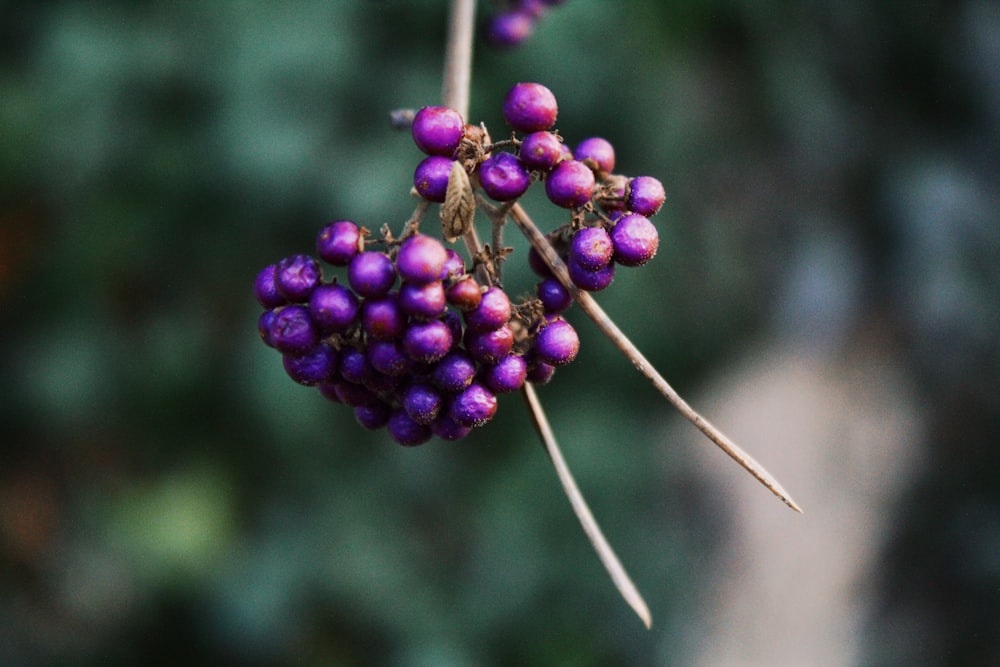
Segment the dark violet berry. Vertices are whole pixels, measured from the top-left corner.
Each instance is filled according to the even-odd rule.
[[[345,333],[357,322],[360,306],[356,295],[345,286],[337,284],[324,284],[315,288],[310,296],[308,304],[312,316],[321,333],[325,334],[336,333]]]
[[[609,286],[613,281],[615,276],[615,262],[608,263],[605,267],[596,271],[592,271],[582,267],[574,261],[571,260],[567,262],[567,270],[572,281],[578,288],[590,292],[594,292],[602,290]]]
[[[628,184],[626,199],[626,209],[648,217],[656,214],[660,209],[666,198],[664,187],[658,179],[648,176],[640,176],[631,179]]]
[[[447,305],[444,287],[440,280],[420,285],[406,282],[401,286],[398,296],[399,305],[403,312],[415,318],[425,320],[434,319],[442,315]]]
[[[497,201],[509,201],[521,196],[528,188],[531,182],[529,173],[522,165],[518,157],[511,153],[503,152],[496,152],[479,165],[479,177],[481,186],[488,196]]]
[[[487,28],[487,38],[490,43],[499,47],[514,47],[522,43],[533,33],[535,18],[527,12],[512,10],[499,13],[491,18]]]
[[[348,221],[335,221],[325,226],[317,235],[316,245],[319,256],[325,261],[335,266],[347,266],[353,258],[359,251],[360,230],[354,222]]]
[[[403,332],[406,325],[406,317],[400,308],[395,294],[391,292],[383,296],[366,299],[361,308],[361,323],[363,329],[370,339],[388,340],[399,337]]]
[[[461,316],[452,310],[447,310],[440,319],[440,320],[445,323],[452,335],[452,339],[456,343],[462,339],[464,328]]]
[[[365,387],[376,394],[385,395],[395,395],[404,385],[406,380],[405,376],[389,376],[373,369],[365,378],[363,383]]]
[[[580,342],[575,329],[566,321],[560,318],[550,321],[539,330],[535,342],[535,353],[538,360],[554,366],[558,366],[567,364],[575,359],[579,349]]]
[[[333,389],[339,401],[351,407],[356,407],[364,405],[371,405],[377,403],[379,400],[377,395],[369,389],[361,385],[356,384],[343,380],[333,383]]]
[[[428,106],[419,110],[414,117],[411,129],[413,138],[416,144],[421,150],[429,155],[433,155],[450,157],[458,147],[464,134],[464,120],[459,112],[450,108],[439,106]]]
[[[615,152],[611,143],[600,137],[591,137],[579,143],[573,153],[575,159],[586,164],[596,172],[607,174],[614,170],[615,162]]]
[[[530,247],[528,254],[528,264],[532,271],[537,275],[544,278],[553,276],[551,270],[545,262],[540,253],[534,248],[534,247]]]
[[[495,329],[506,323],[510,320],[512,311],[509,298],[502,288],[496,286],[492,286],[482,293],[479,305],[475,309],[465,312],[465,320],[467,325],[472,328],[484,330]]]
[[[263,343],[270,347],[275,347],[274,346],[271,336],[271,328],[276,312],[272,310],[264,310],[258,318],[258,332]]]
[[[406,239],[400,246],[396,259],[397,269],[403,280],[417,284],[423,284],[439,280],[448,256],[442,243],[435,238],[422,234],[416,234]]]
[[[526,381],[538,385],[543,385],[549,382],[554,374],[556,369],[553,365],[541,361],[536,361],[530,365],[527,372]]]
[[[364,297],[376,297],[386,294],[395,282],[396,278],[396,272],[392,262],[384,253],[373,251],[365,251],[357,255],[350,263],[348,270],[348,282],[355,292]]]
[[[474,382],[451,400],[449,407],[448,414],[457,424],[470,427],[477,427],[486,423],[495,415],[497,407],[497,399],[494,393],[481,384]]]
[[[491,330],[466,329],[464,340],[465,348],[474,360],[487,364],[494,364],[511,352],[514,342],[514,334],[509,325],[505,324],[498,328]]]
[[[416,446],[425,443],[431,438],[432,434],[430,427],[416,422],[401,408],[394,411],[388,419],[388,430],[392,438],[398,443],[404,446]]]
[[[365,428],[371,430],[376,430],[381,428],[387,424],[392,411],[391,407],[382,401],[376,401],[366,405],[361,405],[354,407],[354,415],[359,424]]]
[[[536,83],[518,83],[506,94],[502,107],[503,116],[508,124],[514,129],[520,132],[527,133],[547,130],[555,124],[558,112],[558,106],[554,94],[544,85]]]
[[[337,396],[334,383],[330,382],[323,382],[316,386],[320,394],[332,402],[341,403],[340,398]]]
[[[400,400],[403,408],[412,420],[420,424],[428,425],[435,420],[441,409],[443,402],[440,393],[431,385],[423,383],[414,383],[405,389]]]
[[[276,265],[269,265],[258,273],[255,280],[254,289],[255,296],[258,302],[264,307],[270,309],[286,304],[287,302],[286,298],[279,292],[275,283],[275,277]]]
[[[463,438],[471,432],[471,427],[461,425],[455,422],[446,412],[442,412],[430,425],[433,434],[445,440],[452,441],[456,441]]]
[[[335,350],[324,343],[320,344],[303,354],[295,356],[287,354],[283,355],[283,365],[288,375],[296,382],[303,385],[311,386],[330,381],[336,370],[337,354]]]
[[[453,161],[449,158],[441,156],[429,156],[420,162],[414,171],[414,186],[420,196],[427,200],[440,203],[444,202]]]
[[[318,333],[314,322],[307,308],[300,305],[289,305],[276,312],[271,322],[270,337],[274,347],[281,352],[288,354],[303,354],[312,348],[318,340]]]
[[[536,295],[539,299],[545,312],[551,314],[556,314],[561,313],[568,309],[573,303],[573,299],[571,294],[559,280],[553,277],[549,277],[538,283],[536,287]]]
[[[482,296],[482,291],[478,282],[473,277],[467,277],[457,282],[447,289],[446,295],[447,301],[464,312],[468,312],[478,307],[481,302]]]
[[[563,158],[563,144],[556,134],[546,131],[541,131],[528,134],[523,139],[519,151],[520,160],[524,167],[530,170],[536,170],[546,172],[550,171]]]
[[[518,354],[508,354],[493,365],[486,368],[483,373],[483,382],[493,393],[506,393],[518,390],[523,386],[527,375],[527,368],[525,360]]]
[[[453,393],[459,392],[469,386],[476,374],[476,364],[465,351],[457,349],[449,352],[446,356],[436,363],[431,371],[431,382],[442,391]]]
[[[373,372],[371,366],[365,353],[353,347],[343,347],[340,352],[340,358],[339,371],[342,378],[356,384],[363,384]]]
[[[657,252],[659,240],[657,230],[651,221],[643,215],[633,213],[621,217],[612,229],[610,234],[614,247],[614,261],[628,267],[641,266],[650,260]]]
[[[550,201],[558,206],[565,208],[577,208],[587,203],[591,198],[596,181],[593,171],[583,163],[573,159],[560,162],[545,179],[545,192]]]
[[[290,302],[297,303],[306,301],[314,288],[320,283],[322,276],[320,266],[315,259],[307,255],[300,254],[288,257],[280,261],[276,266],[274,279],[277,291]]]
[[[576,232],[572,238],[569,251],[569,261],[575,261],[582,268],[592,271],[597,271],[604,268],[611,261],[614,251],[614,247],[610,235],[601,227],[586,227]]]
[[[447,259],[443,268],[440,278],[443,281],[450,281],[456,279],[465,273],[465,263],[462,257],[454,250],[450,248],[446,248]]]
[[[403,337],[403,345],[406,352],[414,361],[429,363],[442,359],[451,349],[453,342],[451,331],[445,323],[439,320],[434,320],[429,322],[420,322],[412,324],[407,328]]]
[[[413,367],[413,361],[406,353],[400,341],[393,340],[389,341],[375,340],[369,342],[367,353],[369,362],[373,369],[385,375],[392,377],[400,377],[410,372]]]

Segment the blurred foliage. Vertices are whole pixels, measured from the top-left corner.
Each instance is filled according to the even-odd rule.
[[[461,443],[403,450],[285,377],[278,356],[257,341],[251,283],[259,266],[311,248],[316,230],[330,218],[399,225],[415,205],[407,194],[418,152],[407,135],[389,129],[388,110],[439,101],[446,2],[0,2],[0,269],[3,462],[0,482],[0,665],[213,664],[267,665],[670,664],[683,660],[690,610],[725,522],[669,444],[648,438],[663,402],[578,313],[584,351],[541,394],[585,495],[652,607],[657,629],[649,635],[619,600],[578,528],[517,397],[503,399],[497,422]],[[1000,658],[998,431],[998,169],[1000,109],[1000,11],[990,2],[608,2],[572,0],[547,16],[529,42],[513,53],[476,46],[471,115],[501,135],[500,99],[514,80],[544,81],[560,100],[559,129],[570,139],[600,134],[615,143],[622,172],[657,175],[668,187],[661,254],[650,267],[621,276],[601,302],[658,367],[681,389],[763,336],[841,348],[867,327],[892,337],[926,392],[934,465],[899,511],[899,530],[887,552],[882,614],[871,621],[871,664],[988,664]],[[915,656],[907,634],[914,626],[931,633],[929,653]]]

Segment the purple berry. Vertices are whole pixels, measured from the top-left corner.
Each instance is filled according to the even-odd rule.
[[[593,171],[583,163],[576,160],[562,160],[545,179],[545,192],[550,201],[558,206],[565,208],[577,208],[587,203],[591,198],[596,181]]]
[[[318,340],[318,333],[314,322],[307,308],[300,305],[289,305],[276,312],[270,327],[270,337],[274,347],[281,352],[288,354],[304,354],[314,346]]]
[[[443,268],[440,278],[443,281],[451,281],[465,274],[465,263],[462,257],[454,250],[450,248],[446,248],[447,259]]]
[[[575,159],[586,164],[596,172],[609,175],[614,169],[615,163],[615,152],[611,143],[600,137],[591,137],[579,143],[573,153]]]
[[[573,298],[571,294],[559,280],[553,277],[549,277],[538,283],[536,287],[536,294],[541,302],[545,312],[551,314],[556,314],[561,313],[568,309],[573,303]]]
[[[521,162],[526,169],[548,172],[563,158],[563,144],[556,134],[546,131],[541,131],[528,134],[523,139],[519,151],[519,155]]]
[[[332,402],[341,403],[340,399],[336,394],[334,382],[324,382],[317,385],[317,388],[320,394]]]
[[[491,18],[487,30],[487,38],[490,43],[499,47],[515,47],[527,39],[534,30],[535,18],[526,12],[513,10],[499,13]]]
[[[428,425],[435,420],[439,413],[443,403],[441,395],[434,387],[424,383],[413,383],[402,394],[400,401],[403,408],[412,420],[420,424]]]
[[[544,85],[536,83],[518,83],[509,90],[504,99],[502,109],[503,115],[507,123],[516,131],[527,133],[547,130],[555,124],[558,112],[558,106],[554,94]]]
[[[657,230],[651,221],[643,215],[633,213],[621,217],[612,229],[610,234],[614,247],[614,261],[628,267],[641,266],[650,260],[657,252],[659,240]]]
[[[514,342],[514,334],[509,325],[505,324],[498,328],[491,330],[466,329],[464,340],[465,348],[475,361],[487,364],[494,364],[511,352]]]
[[[407,354],[401,343],[395,340],[388,341],[378,340],[369,341],[367,353],[369,362],[373,369],[385,375],[392,377],[400,377],[411,371],[413,367],[413,361]]]
[[[606,267],[611,260],[614,252],[614,247],[610,235],[601,227],[586,227],[576,232],[571,240],[569,252],[569,259],[576,262],[582,268],[592,271],[597,271]]]
[[[399,305],[403,312],[415,318],[425,320],[434,319],[442,315],[447,305],[444,287],[439,280],[421,285],[405,282],[400,289],[398,297]]]
[[[453,340],[451,332],[444,322],[437,320],[427,322],[420,322],[409,325],[403,337],[403,345],[407,354],[415,361],[430,363],[440,360],[451,350]]]
[[[535,342],[535,352],[538,360],[554,366],[558,366],[567,364],[574,360],[579,350],[580,341],[575,330],[566,320],[559,318],[547,323],[539,330]]]
[[[556,369],[553,365],[537,360],[529,366],[526,378],[526,381],[538,385],[543,385],[549,382],[554,374]]]
[[[340,374],[344,379],[356,384],[363,384],[369,377],[374,372],[365,353],[353,347],[343,347],[340,352],[340,363],[339,368]]]
[[[457,349],[449,352],[446,356],[436,363],[431,371],[431,382],[443,391],[451,393],[458,392],[469,386],[476,374],[476,365],[468,353],[462,350]]]
[[[528,255],[528,264],[532,271],[537,275],[544,278],[553,276],[550,268],[545,262],[540,253],[532,246],[529,250]]]
[[[258,332],[262,341],[266,345],[270,347],[274,347],[273,341],[271,337],[271,326],[276,314],[275,310],[264,310],[258,318]]]
[[[527,375],[527,368],[525,360],[518,354],[509,354],[501,359],[494,365],[487,367],[483,373],[483,382],[493,393],[506,393],[518,390],[523,386]]]
[[[615,275],[615,262],[608,263],[605,267],[596,271],[592,271],[580,266],[577,262],[570,260],[567,264],[568,273],[574,285],[583,290],[590,292],[594,292],[603,290],[613,282]]]
[[[497,407],[497,398],[491,391],[481,384],[474,382],[453,398],[449,406],[448,415],[459,425],[471,427],[477,427],[486,423],[495,415]]]
[[[356,295],[345,286],[337,284],[324,284],[315,288],[310,296],[308,304],[312,316],[321,333],[325,334],[336,333],[345,333],[357,322],[360,306]]]
[[[383,395],[396,395],[404,385],[406,380],[405,375],[395,376],[390,376],[373,369],[365,378],[363,383],[365,387],[376,394]]]
[[[631,179],[628,184],[626,199],[626,209],[648,217],[657,213],[665,201],[666,195],[663,184],[657,179],[649,176],[640,176]]]
[[[258,273],[255,280],[254,289],[255,296],[257,300],[264,308],[271,309],[286,304],[288,300],[278,291],[275,280],[276,265],[271,264],[265,267]]]
[[[290,302],[299,303],[306,301],[314,288],[320,283],[322,276],[320,266],[315,259],[307,255],[292,255],[282,260],[276,266],[274,278],[276,290]]]
[[[370,339],[387,340],[399,337],[403,332],[406,325],[406,317],[400,308],[395,294],[390,292],[384,296],[369,298],[361,305],[361,326]]]
[[[446,412],[441,412],[430,426],[433,434],[445,440],[452,441],[456,441],[463,438],[471,432],[471,427],[461,425],[455,422]]]
[[[503,152],[496,152],[479,165],[479,177],[481,186],[488,196],[497,201],[509,201],[520,197],[528,188],[531,182],[529,173],[522,165],[518,157],[511,153]]]
[[[391,407],[382,401],[376,401],[366,405],[361,405],[354,407],[354,415],[359,424],[365,428],[371,430],[376,430],[381,428],[387,424],[392,411]]]
[[[490,286],[481,296],[480,302],[477,307],[465,313],[466,324],[471,328],[484,330],[495,329],[508,322],[511,318],[512,310],[509,298],[502,288],[495,286]]]
[[[337,354],[333,348],[323,343],[321,343],[303,354],[295,356],[287,354],[283,356],[283,365],[288,375],[296,382],[303,385],[311,386],[330,381],[336,370]]]
[[[464,312],[471,311],[478,307],[482,299],[482,291],[477,281],[471,277],[467,277],[457,282],[448,288],[446,295],[447,301]]]
[[[316,244],[318,254],[325,261],[335,266],[347,266],[353,258],[359,251],[360,230],[354,222],[348,221],[335,221],[327,225],[318,233]]]
[[[388,430],[392,438],[398,443],[404,446],[416,446],[427,442],[432,435],[430,427],[416,422],[401,408],[394,411],[388,419]]]
[[[343,380],[333,383],[333,389],[339,401],[351,407],[355,407],[377,403],[379,400],[376,394],[366,387]]]
[[[414,117],[411,129],[413,138],[417,146],[424,152],[430,155],[450,157],[458,147],[464,135],[464,120],[459,112],[450,108],[439,106],[427,106],[419,110]]]
[[[423,284],[439,280],[448,256],[442,243],[435,238],[422,234],[416,234],[409,237],[401,244],[396,259],[397,269],[403,280],[417,284]]]
[[[429,156],[420,162],[414,171],[414,186],[420,196],[427,200],[440,203],[444,202],[453,161],[449,158],[441,156]]]
[[[396,272],[392,262],[384,253],[373,251],[366,251],[359,254],[352,259],[348,268],[348,282],[355,292],[364,297],[376,297],[386,294],[395,282]]]

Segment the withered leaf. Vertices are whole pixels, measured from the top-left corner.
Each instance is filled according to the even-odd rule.
[[[452,242],[472,229],[475,212],[475,198],[468,175],[459,162],[455,161],[452,165],[444,202],[440,209],[440,214],[443,235],[447,241]]]

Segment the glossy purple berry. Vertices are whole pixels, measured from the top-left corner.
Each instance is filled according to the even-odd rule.
[[[612,229],[610,234],[614,247],[614,261],[628,267],[641,266],[650,260],[657,252],[659,240],[656,228],[650,220],[644,216],[637,213],[633,213],[621,217]]]
[[[497,201],[509,201],[520,197],[528,188],[530,184],[530,175],[521,163],[518,157],[511,153],[503,152],[496,152],[480,164],[478,172],[480,183],[485,193],[491,198]]]
[[[303,385],[311,386],[330,381],[336,371],[337,357],[336,350],[324,343],[320,343],[302,355],[283,355],[283,365],[288,375],[296,382]]]
[[[465,313],[466,324],[471,328],[483,330],[495,329],[505,324],[510,320],[512,312],[511,302],[505,291],[497,286],[492,286],[482,293],[480,301],[477,307]]]
[[[536,170],[546,172],[550,171],[563,157],[563,144],[556,134],[546,131],[532,132],[524,137],[519,149],[519,157],[524,167],[530,170]]]
[[[339,374],[342,378],[356,384],[363,384],[369,377],[373,371],[371,366],[365,353],[353,347],[343,347],[340,352]]]
[[[590,292],[600,291],[606,288],[613,282],[615,275],[615,263],[611,262],[601,269],[593,271],[580,266],[577,262],[570,260],[567,264],[568,273],[574,285],[583,290]]]
[[[414,361],[407,354],[400,341],[394,340],[374,340],[369,342],[367,354],[369,362],[373,369],[385,375],[392,377],[400,377],[412,371]]]
[[[425,443],[431,438],[432,434],[430,427],[416,422],[400,407],[390,415],[387,426],[390,436],[399,444],[405,446],[416,446]]]
[[[449,352],[446,356],[436,363],[431,371],[431,382],[442,391],[453,393],[458,392],[469,386],[476,374],[476,365],[472,358],[463,350],[456,349]]]
[[[585,164],[596,172],[609,175],[614,169],[615,163],[615,152],[612,144],[602,137],[591,137],[579,143],[573,153],[575,159]]]
[[[335,266],[347,266],[353,258],[359,251],[360,230],[354,222],[348,221],[335,221],[322,228],[317,236],[316,245],[319,256],[325,261]]]
[[[466,329],[464,340],[465,348],[474,360],[486,364],[494,364],[511,352],[514,342],[514,334],[509,325],[505,324],[496,329],[487,330]]]
[[[401,286],[398,296],[399,305],[403,312],[415,318],[423,320],[435,319],[444,313],[447,303],[444,288],[440,280],[420,285],[406,282]]]
[[[535,352],[538,360],[554,366],[565,365],[574,360],[578,352],[580,343],[578,336],[574,328],[566,321],[560,318],[550,321],[539,330],[535,342]]]
[[[492,44],[499,47],[514,47],[522,43],[532,34],[536,20],[530,13],[514,10],[500,12],[491,18],[487,28],[487,40]]]
[[[495,415],[497,407],[497,399],[494,393],[478,382],[474,382],[453,398],[449,405],[448,414],[457,424],[470,427],[477,427],[486,423]]]
[[[265,267],[257,274],[254,285],[255,298],[264,308],[271,309],[286,304],[288,300],[278,291],[275,280],[276,265],[271,264]]]
[[[614,247],[610,235],[601,227],[587,227],[575,232],[570,243],[569,256],[570,261],[575,261],[581,267],[591,271],[597,271],[604,268],[611,261],[614,251]]]
[[[594,172],[582,162],[575,160],[562,160],[545,179],[545,192],[550,201],[558,206],[565,208],[577,208],[589,202],[596,183]]]
[[[554,94],[544,85],[537,83],[517,83],[505,96],[502,107],[503,115],[506,121],[514,130],[524,133],[528,133],[547,130],[555,124],[558,112],[558,106]]]
[[[471,311],[478,307],[482,299],[482,291],[478,282],[473,277],[467,277],[451,285],[446,292],[446,297],[447,301],[463,312]]]
[[[561,313],[568,309],[573,303],[573,299],[571,294],[559,280],[553,277],[549,277],[538,283],[536,287],[536,295],[541,302],[545,312],[549,314],[556,314]]]
[[[271,336],[271,325],[277,313],[273,310],[264,310],[258,318],[258,332],[261,339],[264,344],[270,347],[274,347],[274,346]]]
[[[366,299],[361,308],[361,326],[370,339],[389,340],[401,336],[406,326],[406,316],[400,308],[395,294],[390,292],[380,297],[374,297]]]
[[[442,156],[429,156],[420,162],[414,171],[414,186],[420,196],[429,201],[441,203],[445,200],[449,178],[453,162],[450,158]]]
[[[442,243],[435,238],[422,234],[416,234],[407,238],[400,246],[396,259],[396,264],[399,274],[405,281],[417,284],[423,284],[439,280],[448,256]]]
[[[384,253],[373,251],[365,251],[357,255],[350,263],[348,267],[348,282],[355,292],[364,297],[376,297],[386,294],[395,282],[396,278],[396,272],[392,262]]]
[[[440,280],[448,282],[454,280],[465,274],[466,271],[464,259],[454,250],[450,248],[446,248],[447,259],[443,268]]]
[[[450,329],[445,323],[439,320],[434,320],[427,322],[417,322],[407,327],[403,338],[403,345],[406,352],[414,361],[429,363],[440,360],[451,350],[453,339]]]
[[[340,380],[333,383],[333,389],[339,401],[351,407],[355,407],[377,403],[379,399],[375,393],[366,387],[344,380]]]
[[[355,293],[341,284],[324,284],[315,288],[309,298],[308,306],[311,314],[320,332],[324,334],[337,333],[346,333],[357,321],[360,310],[360,305]]]
[[[460,113],[452,108],[438,106],[427,106],[419,110],[414,117],[411,129],[413,138],[417,146],[424,152],[430,155],[450,157],[458,147],[463,137],[465,123]]]
[[[314,322],[307,308],[300,305],[289,305],[276,312],[271,322],[270,331],[271,342],[276,349],[287,354],[303,354],[312,348],[318,341],[318,333]]]
[[[628,184],[626,198],[626,208],[631,211],[648,217],[656,214],[666,199],[666,195],[664,187],[658,179],[648,176],[641,176],[630,179]]]
[[[402,406],[411,419],[420,424],[428,425],[435,420],[439,413],[443,404],[442,396],[434,387],[425,383],[413,383],[405,389],[400,400]]]
[[[299,303],[306,301],[314,288],[320,283],[322,277],[320,265],[315,259],[307,255],[298,254],[282,259],[276,266],[274,277],[276,290],[290,302]]]
[[[548,383],[554,374],[556,369],[553,365],[537,360],[529,366],[526,378],[526,381],[538,385],[543,385]]]
[[[461,425],[454,421],[446,412],[442,412],[438,416],[430,425],[433,434],[445,440],[452,441],[456,441],[461,439],[468,435],[471,431],[471,427]]]
[[[498,361],[495,365],[489,366],[484,370],[482,379],[484,384],[495,393],[506,393],[519,390],[523,385],[527,376],[527,365],[522,356],[515,354],[509,354]]]
[[[382,401],[375,401],[371,403],[354,407],[354,415],[359,424],[365,428],[371,430],[376,430],[384,427],[387,423],[392,412],[392,408]]]

